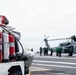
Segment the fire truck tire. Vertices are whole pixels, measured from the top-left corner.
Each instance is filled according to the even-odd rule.
[[[17,75],[19,74],[13,73],[8,74],[11,75]]]

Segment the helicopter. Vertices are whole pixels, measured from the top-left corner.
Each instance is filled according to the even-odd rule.
[[[44,35],[44,39],[41,43],[44,41],[46,46],[50,52],[50,48],[51,49],[49,44],[48,41],[52,41],[61,40],[68,40],[65,42],[59,43],[59,47],[63,48],[62,49],[62,53],[68,53],[70,57],[71,56],[74,54],[76,54],[76,36],[74,35],[68,38],[64,38],[52,39],[48,40],[49,35],[47,38],[46,35]],[[56,51],[56,48],[53,50]],[[71,50],[72,50],[72,51],[71,52]]]

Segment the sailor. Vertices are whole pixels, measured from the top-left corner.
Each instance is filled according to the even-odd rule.
[[[25,63],[25,74],[28,74],[29,72],[29,68],[32,64],[32,62],[34,58],[34,53],[30,51],[24,50],[23,55],[22,52],[20,50],[18,40],[20,40],[21,35],[20,34],[20,33],[15,31],[11,31],[11,35],[12,34],[18,39],[16,40],[15,38],[15,51],[18,58],[19,55],[20,59],[17,60],[23,60]],[[10,32],[10,31],[9,30],[9,32]],[[21,56],[21,57],[20,58],[20,56]]]
[[[53,49],[52,48],[50,49],[51,53],[50,55],[52,56],[53,52]]]
[[[34,58],[34,53],[30,51],[24,50],[23,55],[22,52],[20,50],[18,41],[15,39],[15,51],[18,58],[19,55],[20,59],[17,60],[23,60],[25,63],[25,74],[28,74],[29,72],[29,68],[32,64],[32,62]],[[19,41],[21,36],[20,33],[15,31],[16,32],[12,31],[11,30],[11,34],[13,34]],[[20,58],[20,56],[21,56],[21,57]]]
[[[46,47],[44,47],[44,56],[47,55],[48,55],[48,48]]]
[[[61,57],[62,49],[60,46],[56,48],[56,56],[57,56]]]
[[[42,47],[40,47],[40,56],[42,56]]]
[[[68,48],[69,52],[69,56],[72,56],[73,54],[73,46],[69,46]]]

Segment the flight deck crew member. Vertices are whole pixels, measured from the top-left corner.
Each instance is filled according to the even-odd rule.
[[[73,46],[69,46],[68,48],[69,52],[69,56],[72,56],[73,54]]]
[[[42,47],[40,47],[40,57],[42,54]]]
[[[56,56],[62,57],[61,56],[62,48],[61,47],[57,47],[56,50]]]
[[[53,52],[53,49],[52,48],[50,49],[51,53],[50,55],[52,56]]]
[[[48,48],[46,47],[44,47],[44,56],[47,55],[48,55]]]
[[[46,50],[45,52],[46,48],[45,47],[43,48],[44,52],[44,57],[46,54]]]

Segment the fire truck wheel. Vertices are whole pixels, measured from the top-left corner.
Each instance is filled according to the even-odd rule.
[[[11,75],[17,75],[19,74],[13,73],[8,74]]]

